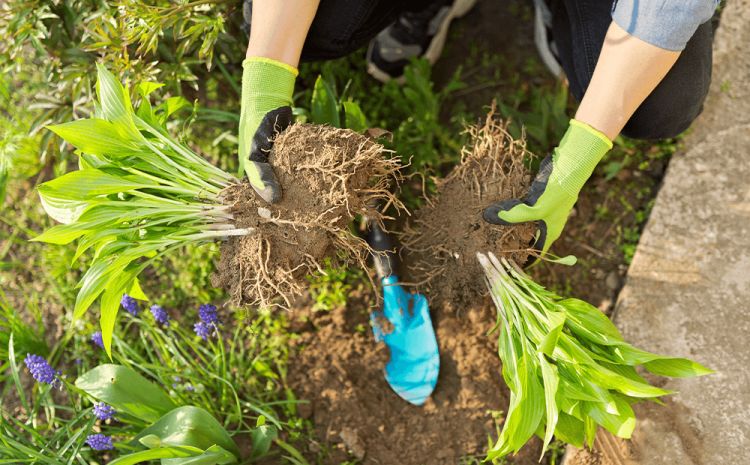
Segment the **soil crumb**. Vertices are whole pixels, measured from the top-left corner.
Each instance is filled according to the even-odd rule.
[[[249,235],[231,238],[222,244],[220,261],[212,280],[214,286],[229,290],[232,305],[289,308],[294,298],[302,293],[307,285],[306,275],[322,270],[323,259],[330,256],[335,262],[352,261],[364,267],[369,251],[366,242],[351,232],[349,226],[355,215],[365,215],[371,220],[382,222],[382,214],[372,206],[381,205],[384,211],[390,205],[402,206],[390,192],[391,185],[399,180],[400,163],[381,145],[369,138],[350,130],[310,124],[295,124],[279,135],[269,158],[283,191],[281,203],[270,205],[259,199],[249,184],[231,186],[222,193],[223,200],[231,209],[237,227],[254,229]]]
[[[437,193],[427,200],[427,205],[417,211],[401,236],[407,280],[425,290],[432,305],[436,303],[454,308],[477,304],[478,297],[487,293],[482,270],[476,258],[476,252],[492,252],[521,264],[528,258],[528,247],[536,230],[533,224],[506,226],[488,224],[482,218],[482,211],[491,203],[499,200],[522,197],[530,184],[531,177],[523,161],[529,155],[524,140],[515,140],[506,132],[507,122],[498,121],[491,110],[484,123],[467,129],[470,135],[470,143],[462,149],[462,160],[445,178],[436,180]]]
[[[466,309],[459,315],[454,312],[438,312],[433,317],[441,358],[440,374],[435,392],[423,407],[416,407],[399,398],[386,383],[383,370],[388,358],[388,350],[381,344],[377,344],[369,328],[369,313],[377,299],[368,288],[363,297],[361,289],[349,299],[348,306],[327,312],[295,311],[292,330],[299,334],[290,359],[288,382],[298,398],[310,401],[299,405],[299,414],[312,420],[320,444],[312,443],[303,451],[311,463],[339,464],[356,457],[362,464],[449,465],[476,463],[485,457],[488,437],[497,438],[496,423],[502,421],[503,415],[492,415],[507,408],[508,392],[503,383],[494,337],[486,334],[495,324],[495,315],[488,305]],[[541,450],[539,441],[535,438],[517,454],[508,458],[508,463],[536,465]]]

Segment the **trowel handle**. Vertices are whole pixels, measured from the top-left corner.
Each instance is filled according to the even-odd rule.
[[[382,253],[373,253],[373,259],[377,274],[380,280],[396,273],[398,265],[398,259],[395,252],[395,240],[374,222],[369,222],[368,226],[367,241],[371,248],[376,252]]]

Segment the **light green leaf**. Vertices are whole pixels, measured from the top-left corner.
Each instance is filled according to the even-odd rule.
[[[571,444],[579,448],[583,447],[584,437],[584,422],[563,412],[559,412],[558,420],[555,431],[555,436],[560,440],[566,443]]]
[[[555,400],[558,389],[559,379],[556,367],[548,362],[543,353],[539,353],[538,356],[543,382],[545,402],[546,420],[546,429],[544,439],[542,457],[546,451],[548,446],[551,442],[558,419],[558,408]]]
[[[544,336],[539,345],[539,351],[551,358],[559,338],[564,326],[566,318],[564,313],[551,312],[547,314],[550,328],[548,334]]]
[[[154,422],[176,407],[171,399],[164,391],[129,367],[112,364],[102,364],[80,376],[76,381],[75,385],[99,401],[104,402],[112,406],[117,410],[148,422]],[[192,445],[190,444],[170,444],[174,445]]]
[[[357,132],[362,133],[368,129],[368,126],[366,118],[360,107],[356,102],[351,101],[343,102],[345,127],[353,130]]]
[[[121,125],[101,119],[90,118],[45,127],[50,130],[81,151],[90,155],[121,157],[130,155],[140,150],[140,145],[134,142],[126,133]]]
[[[164,84],[160,83],[153,82],[149,82],[140,82],[136,87],[137,92],[145,99],[153,92],[158,89],[164,86]]]
[[[133,119],[133,113],[132,104],[128,92],[116,78],[102,64],[97,63],[97,83],[96,88],[101,112],[105,119],[114,122],[122,124],[127,135],[138,141],[142,136],[136,128]]]
[[[179,110],[186,107],[191,107],[191,105],[184,97],[180,96],[174,96],[176,97],[171,97],[166,100],[163,106],[165,112],[164,116],[168,117]]]
[[[583,407],[587,414],[597,423],[616,436],[626,439],[630,439],[636,423],[635,415],[630,405],[620,396],[614,397],[617,408],[618,414],[613,414],[606,411],[601,404],[586,402],[583,403]]]
[[[193,457],[187,458],[166,459],[162,460],[162,465],[221,465],[235,463],[237,462],[237,457],[233,454],[217,445],[213,445],[201,454]]]
[[[252,446],[251,451],[251,459],[256,459],[265,456],[268,452],[273,442],[278,436],[278,431],[275,426],[263,424],[264,425],[259,425],[254,428],[251,433],[251,442]]]
[[[131,288],[126,293],[131,297],[135,299],[144,301],[148,301],[149,299],[142,289],[139,282],[137,276],[133,281]]]
[[[94,197],[131,191],[137,189],[147,187],[152,184],[139,182],[120,176],[115,176],[97,169],[85,169],[73,171],[40,185],[38,189],[40,193],[56,198],[62,198],[70,200],[88,200]]]
[[[699,376],[715,373],[716,372],[698,363],[688,359],[680,358],[669,358],[665,357],[644,363],[644,367],[649,371],[654,374],[665,376],[680,378]]]
[[[239,457],[239,449],[227,432],[215,418],[204,409],[192,406],[182,406],[169,411],[160,418],[152,425],[148,427],[138,434],[131,444],[137,447],[139,438],[149,435],[155,435],[161,439],[162,444],[173,446],[190,446],[205,450],[217,445],[223,449],[231,452],[235,457]]]
[[[78,319],[82,316],[105,289],[106,285],[110,278],[111,269],[110,266],[113,258],[107,257],[100,260],[96,260],[84,274],[79,283],[80,289],[77,295],[74,310],[74,319]]]
[[[316,81],[314,87],[311,105],[311,117],[313,123],[322,124],[327,124],[334,127],[341,127],[339,115],[339,107],[332,89],[322,76],[318,76]]]
[[[201,449],[186,447],[162,447],[158,448],[140,451],[125,455],[109,462],[108,465],[132,465],[153,460],[186,457],[192,457],[203,453]]]
[[[46,213],[55,220],[63,224],[70,224],[75,222],[92,203],[84,201],[66,199],[52,196],[39,191],[41,203]]]

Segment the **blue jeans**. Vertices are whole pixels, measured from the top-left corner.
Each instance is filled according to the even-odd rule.
[[[636,111],[626,125],[623,134],[637,139],[659,139],[673,137],[684,131],[700,113],[709,88],[711,77],[713,31],[710,21],[699,26],[676,63],[663,80]],[[364,46],[381,30],[389,25],[404,11],[416,11],[428,4],[429,0],[321,0],[320,6],[312,25],[303,50],[302,60],[332,59],[343,56]],[[572,94],[580,101],[589,85],[611,18],[612,0],[550,0],[553,15],[552,36],[557,45],[561,64],[568,78]]]

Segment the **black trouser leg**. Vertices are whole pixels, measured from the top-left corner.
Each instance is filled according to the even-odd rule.
[[[427,6],[431,0],[321,0],[320,5],[309,31],[302,53],[302,59],[306,61],[324,60],[342,57],[364,46],[382,30],[390,24],[402,13],[406,11],[417,11]]]
[[[627,136],[640,139],[659,139],[673,137],[686,130],[700,113],[709,88],[711,77],[713,32],[710,21],[700,26],[688,43],[675,64],[662,81],[641,105],[627,123],[622,133]],[[571,92],[577,100],[581,100],[589,84],[602,47],[606,32],[611,22],[611,1],[591,0],[558,0],[553,6],[553,35],[558,47],[559,56],[569,82]]]

